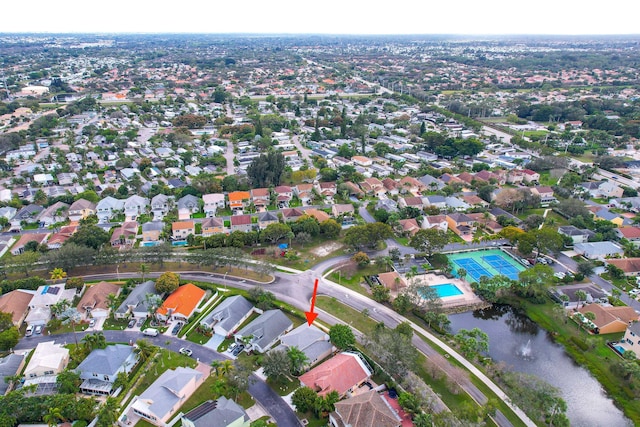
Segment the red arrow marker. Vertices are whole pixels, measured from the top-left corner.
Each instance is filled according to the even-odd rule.
[[[318,314],[314,312],[315,303],[316,299],[318,284],[318,279],[316,278],[315,280],[312,298],[311,301],[311,306],[310,311],[304,313],[307,319],[308,325],[311,326],[314,320],[317,318]]]

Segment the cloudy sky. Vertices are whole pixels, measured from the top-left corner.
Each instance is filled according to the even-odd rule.
[[[390,1],[364,0],[248,0],[240,1],[218,0],[183,0],[170,2],[162,0],[31,0],[26,2],[11,0],[3,2],[0,32],[55,32],[232,33],[315,33],[338,34],[639,34],[638,13],[640,7],[636,0],[612,0],[605,2],[594,2],[571,0],[539,0],[533,1],[495,0],[394,0]]]

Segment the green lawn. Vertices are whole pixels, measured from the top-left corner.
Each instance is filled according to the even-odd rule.
[[[121,330],[126,329],[127,326],[129,321],[128,319],[116,319],[112,317],[108,317],[105,321],[104,324],[104,328],[102,329],[109,330]]]
[[[359,268],[353,263],[340,268],[330,274],[329,279],[341,285],[364,295],[370,296],[368,290],[364,280],[364,276],[376,275],[387,270],[379,265],[371,264],[363,268]]]
[[[301,386],[300,381],[296,378],[291,379],[293,380],[275,381],[270,378],[266,380],[267,384],[281,396],[285,396],[291,393]]]
[[[316,302],[316,306],[330,313],[366,335],[372,333],[377,322],[370,318],[340,302],[337,299],[323,296],[318,296]]]
[[[164,349],[160,349],[158,353],[153,357],[153,361],[142,377],[131,396],[140,395],[145,390],[163,373],[167,370],[186,366],[194,368],[198,363],[192,358]]]

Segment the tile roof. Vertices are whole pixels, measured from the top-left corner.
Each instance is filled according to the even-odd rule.
[[[0,312],[8,313],[12,314],[12,319],[14,324],[22,319],[29,306],[29,304],[32,299],[34,294],[23,290],[18,289],[13,291],[12,291],[5,294],[0,297]]]
[[[342,396],[353,387],[368,379],[372,374],[360,359],[358,355],[351,353],[340,353],[299,377],[300,383],[317,391],[319,395],[323,396],[334,390]]]
[[[345,425],[361,427],[397,427],[401,425],[402,420],[383,398],[374,389],[367,392],[350,398],[335,404],[335,411],[339,416]]]
[[[173,309],[173,313],[178,313],[188,317],[191,315],[199,303],[205,295],[205,291],[194,285],[189,283],[181,286],[168,297],[160,308],[157,310],[158,314],[165,315],[168,313],[169,309]]]
[[[88,286],[83,296],[77,305],[78,311],[83,311],[87,308],[92,309],[100,308],[101,309],[108,309],[107,296],[111,294],[117,295],[121,288],[117,284],[106,282],[100,282],[90,286]]]

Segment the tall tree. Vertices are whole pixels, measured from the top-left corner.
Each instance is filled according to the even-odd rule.
[[[165,293],[169,294],[175,291],[179,286],[180,279],[178,274],[171,272],[166,272],[161,275],[157,278],[155,285],[156,290],[160,293]]]
[[[254,188],[276,186],[280,184],[281,176],[286,165],[284,157],[280,152],[271,151],[266,154],[262,154],[257,158],[253,160],[247,169],[247,174]]]
[[[430,228],[432,229],[423,229],[418,231],[410,240],[410,246],[416,249],[427,253],[428,257],[432,256],[434,252],[440,251],[449,241],[447,234],[441,230]]]

